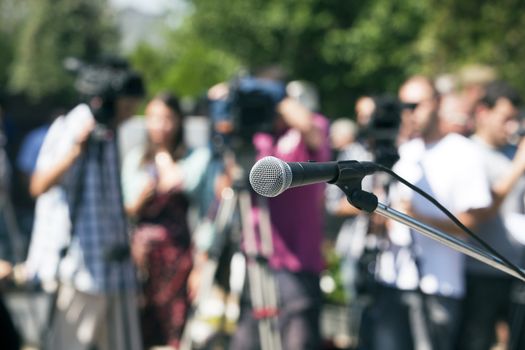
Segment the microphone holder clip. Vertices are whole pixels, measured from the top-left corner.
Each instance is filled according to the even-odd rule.
[[[362,181],[364,177],[373,173],[378,169],[375,164],[371,162],[345,161],[338,162],[339,174],[337,178],[333,181],[331,183],[339,187],[345,194],[350,203],[359,209],[371,213],[375,211],[378,205],[378,199],[374,194],[362,190]]]

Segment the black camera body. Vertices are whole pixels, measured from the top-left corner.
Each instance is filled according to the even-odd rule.
[[[224,135],[230,138],[232,137],[239,140],[243,143],[250,142],[253,135],[257,132],[272,132],[277,113],[276,108],[278,104],[286,95],[286,88],[284,83],[279,81],[267,79],[262,79],[248,76],[235,79],[230,83],[228,97],[224,99],[216,100],[210,102],[210,115],[214,123],[225,121],[229,122],[233,127],[232,135]]]
[[[401,121],[402,104],[394,97],[387,95],[381,95],[383,96],[373,97],[375,108],[371,116],[369,124],[363,131],[362,137],[366,139],[374,158],[374,162],[390,168],[399,160],[399,155],[397,149],[396,141],[398,134]]]
[[[126,61],[116,58],[104,58],[97,62],[88,64],[76,59],[68,58],[65,63],[66,69],[76,74],[74,86],[75,89],[83,99],[89,100],[95,97],[100,97],[102,101],[101,105],[98,107],[91,106],[96,122],[105,126],[109,125],[114,121],[115,115],[115,103],[118,97],[130,96],[137,97],[142,97],[145,93],[142,79],[139,74],[130,69]]]

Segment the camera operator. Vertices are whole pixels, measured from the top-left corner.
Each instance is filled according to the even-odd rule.
[[[135,297],[135,274],[129,254],[129,241],[121,196],[116,139],[116,127],[133,114],[144,92],[141,78],[127,67],[126,63],[117,59],[107,59],[96,64],[79,66],[75,88],[85,97],[86,101],[55,121],[50,128],[39,155],[35,172],[31,180],[30,190],[33,196],[38,196],[33,237],[26,266],[29,277],[48,281],[58,275],[59,285],[56,302],[50,316],[49,325],[50,329],[42,345],[50,349],[141,349],[141,344]]]
[[[324,266],[321,251],[323,236],[323,197],[324,187],[322,184],[292,189],[277,197],[268,200],[273,246],[273,253],[268,260],[278,287],[279,322],[281,339],[283,349],[320,349],[319,317],[321,308],[321,294],[319,284],[319,275]],[[284,94],[284,84],[273,76],[262,74],[252,81],[263,94],[271,101],[281,85],[281,95],[270,108],[271,114],[268,119],[271,127],[264,131],[253,131],[252,140],[256,159],[271,155],[289,162],[313,160],[318,161],[327,161],[330,157],[330,150],[328,140],[328,122],[326,118],[307,109],[297,100]],[[241,303],[241,314],[237,330],[232,341],[232,349],[259,349],[260,342],[257,325],[257,320],[253,317],[248,299],[245,295]],[[259,227],[260,199],[254,198],[254,205],[252,209],[253,225],[256,231]]]

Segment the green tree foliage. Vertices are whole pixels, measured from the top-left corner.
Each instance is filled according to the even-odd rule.
[[[521,63],[525,48],[525,32],[521,29],[525,20],[525,3],[518,0],[488,1],[455,1],[405,0],[401,1],[379,0],[368,1],[308,0],[250,0],[215,1],[211,0],[191,0],[194,10],[188,20],[193,39],[190,45],[199,45],[214,52],[224,52],[237,59],[242,66],[253,67],[263,64],[279,62],[290,72],[291,78],[307,79],[317,84],[322,95],[323,110],[330,115],[352,114],[354,101],[359,95],[386,92],[395,93],[400,83],[410,74],[421,73],[432,75],[455,71],[465,64],[478,63],[493,65],[500,73],[525,91],[525,84],[521,78],[525,70]]]
[[[134,67],[144,75],[148,92],[151,95],[163,90],[171,90],[182,96],[198,96],[205,92],[210,86],[228,78],[234,73],[239,64],[238,60],[228,52],[211,47],[197,37],[191,29],[191,23],[187,22],[184,27],[180,28],[175,32],[168,33],[165,40],[165,44],[161,46],[153,46],[146,43],[140,44],[131,55],[131,60]]]
[[[17,41],[17,36],[20,29],[22,20],[27,11],[27,1],[21,0],[0,0],[0,92],[4,91],[8,82],[9,72],[8,68],[13,60],[15,45]]]
[[[12,60],[13,52],[12,41],[6,36],[0,35],[0,67],[5,67],[9,65]],[[8,77],[8,73],[7,69],[0,69],[0,91],[2,91],[4,87],[7,83]]]
[[[71,84],[71,78],[64,69],[62,64],[64,57],[73,56],[88,60],[98,56],[103,52],[109,52],[116,42],[117,36],[112,24],[105,11],[107,5],[105,0],[29,0],[30,11],[25,21],[14,55],[12,66],[12,72],[9,83],[13,92],[24,93],[36,100],[61,92]]]
[[[233,0],[226,2],[203,0],[194,0],[195,11],[191,21],[199,38],[215,48],[229,52],[238,57],[243,64],[249,67],[276,62],[283,64],[294,78],[306,79],[318,84],[324,104],[323,109],[330,114],[348,113],[359,94],[393,91],[408,72],[415,69],[420,62],[420,55],[413,48],[418,38],[419,30],[429,12],[429,6],[425,1],[409,0],[394,2],[386,0],[364,1],[307,0],[301,1],[260,0],[254,1]]]
[[[477,1],[459,1],[445,0],[433,9],[432,15],[421,29],[421,50],[424,54],[423,64],[425,69],[433,73],[439,73],[445,70],[452,71],[466,64],[481,63],[495,67],[503,78],[507,79],[525,94],[525,82],[523,78],[525,71],[525,67],[522,63],[525,56],[525,32],[522,28],[525,24],[525,3],[518,0],[504,0],[495,2],[487,0]]]
[[[144,73],[151,92],[170,88],[182,95],[198,95],[212,84],[229,78],[242,67],[255,67],[271,63],[281,63],[294,79],[305,79],[317,83],[323,103],[322,110],[331,116],[352,115],[354,101],[362,94],[389,92],[394,93],[403,79],[414,73],[437,74],[455,71],[466,64],[480,63],[494,66],[502,76],[525,92],[524,67],[521,63],[525,55],[525,2],[517,0],[502,0],[497,2],[486,0],[444,1],[416,0],[391,1],[387,0],[283,0],[183,0],[193,9],[184,24],[167,35],[164,46],[140,45],[131,55],[133,62]],[[10,86],[12,92],[22,92],[36,99],[61,92],[71,81],[62,68],[62,59],[70,54],[87,59],[116,48],[116,32],[108,16],[106,0],[0,0],[0,84]]]

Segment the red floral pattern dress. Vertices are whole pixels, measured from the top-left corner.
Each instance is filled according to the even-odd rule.
[[[187,215],[189,204],[188,198],[182,193],[173,191],[168,193],[158,193],[153,196],[141,211],[132,241],[134,255],[140,275],[142,291],[141,302],[141,320],[142,334],[145,348],[162,345],[170,345],[177,348],[180,341],[190,305],[187,286],[188,277],[192,268],[192,255],[190,234],[187,222]]]

